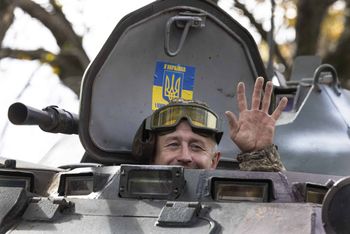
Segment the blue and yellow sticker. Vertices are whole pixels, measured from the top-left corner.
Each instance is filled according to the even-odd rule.
[[[169,101],[175,98],[182,98],[186,100],[192,100],[193,98],[194,79],[195,75],[195,69],[194,67],[182,65],[163,62],[158,61],[156,64],[156,69],[155,69],[153,89],[152,96],[152,110],[155,110],[169,103]]]

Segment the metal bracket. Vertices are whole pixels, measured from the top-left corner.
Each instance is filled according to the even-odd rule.
[[[205,22],[206,16],[202,14],[189,13],[185,12],[186,13],[180,13],[180,15],[174,16],[168,19],[167,24],[166,22],[165,39],[165,52],[170,56],[176,56],[181,50],[186,39],[190,27],[197,28],[201,28],[205,27]],[[180,41],[175,51],[172,51],[170,47],[170,37],[171,27],[174,22],[175,22],[177,27],[182,28],[183,28],[183,30]]]
[[[314,78],[314,84],[318,91],[319,90],[320,92],[320,89],[318,85],[319,84],[323,82],[324,83],[330,83],[332,86],[333,90],[337,96],[339,96],[341,95],[340,86],[336,70],[335,69],[332,65],[328,64],[322,64],[315,70],[313,78]],[[323,72],[330,72],[331,74],[331,78],[332,78],[331,82],[324,81],[320,79],[322,71]]]
[[[73,203],[69,201],[68,202],[64,199],[59,199],[53,200],[37,198],[33,198],[31,202],[23,215],[23,219],[25,220],[32,221],[53,221],[57,213],[61,213],[66,210],[68,210],[74,207],[74,203]]]
[[[197,217],[201,209],[202,208],[200,203],[198,202],[167,202],[165,206],[163,208],[156,223],[157,226],[161,226],[166,227],[171,226],[184,227],[192,225]]]

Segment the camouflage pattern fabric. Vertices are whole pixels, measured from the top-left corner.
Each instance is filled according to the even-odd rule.
[[[271,172],[282,171],[286,170],[280,158],[279,154],[275,145],[271,145],[261,150],[247,153],[242,153],[237,156],[237,161],[239,162],[239,166],[241,170],[248,171],[266,171]]]

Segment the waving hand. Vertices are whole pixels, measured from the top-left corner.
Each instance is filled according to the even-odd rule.
[[[229,122],[230,136],[233,141],[239,148],[243,152],[250,152],[260,150],[272,144],[275,131],[275,124],[287,104],[287,97],[282,98],[277,107],[270,116],[268,112],[270,105],[271,97],[273,86],[272,82],[268,81],[266,85],[261,107],[260,107],[261,95],[264,79],[260,76],[255,83],[252,99],[251,109],[248,109],[245,91],[245,87],[243,82],[240,82],[237,87],[237,99],[239,111],[239,118],[233,113],[229,111],[225,112]]]

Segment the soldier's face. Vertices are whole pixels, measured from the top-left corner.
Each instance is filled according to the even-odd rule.
[[[187,168],[215,169],[217,165],[220,158],[220,152],[216,152],[216,143],[212,138],[199,135],[193,132],[190,126],[187,121],[183,121],[177,126],[175,131],[165,135],[160,135],[157,139],[156,150],[156,154],[153,163],[157,165],[181,165]]]

